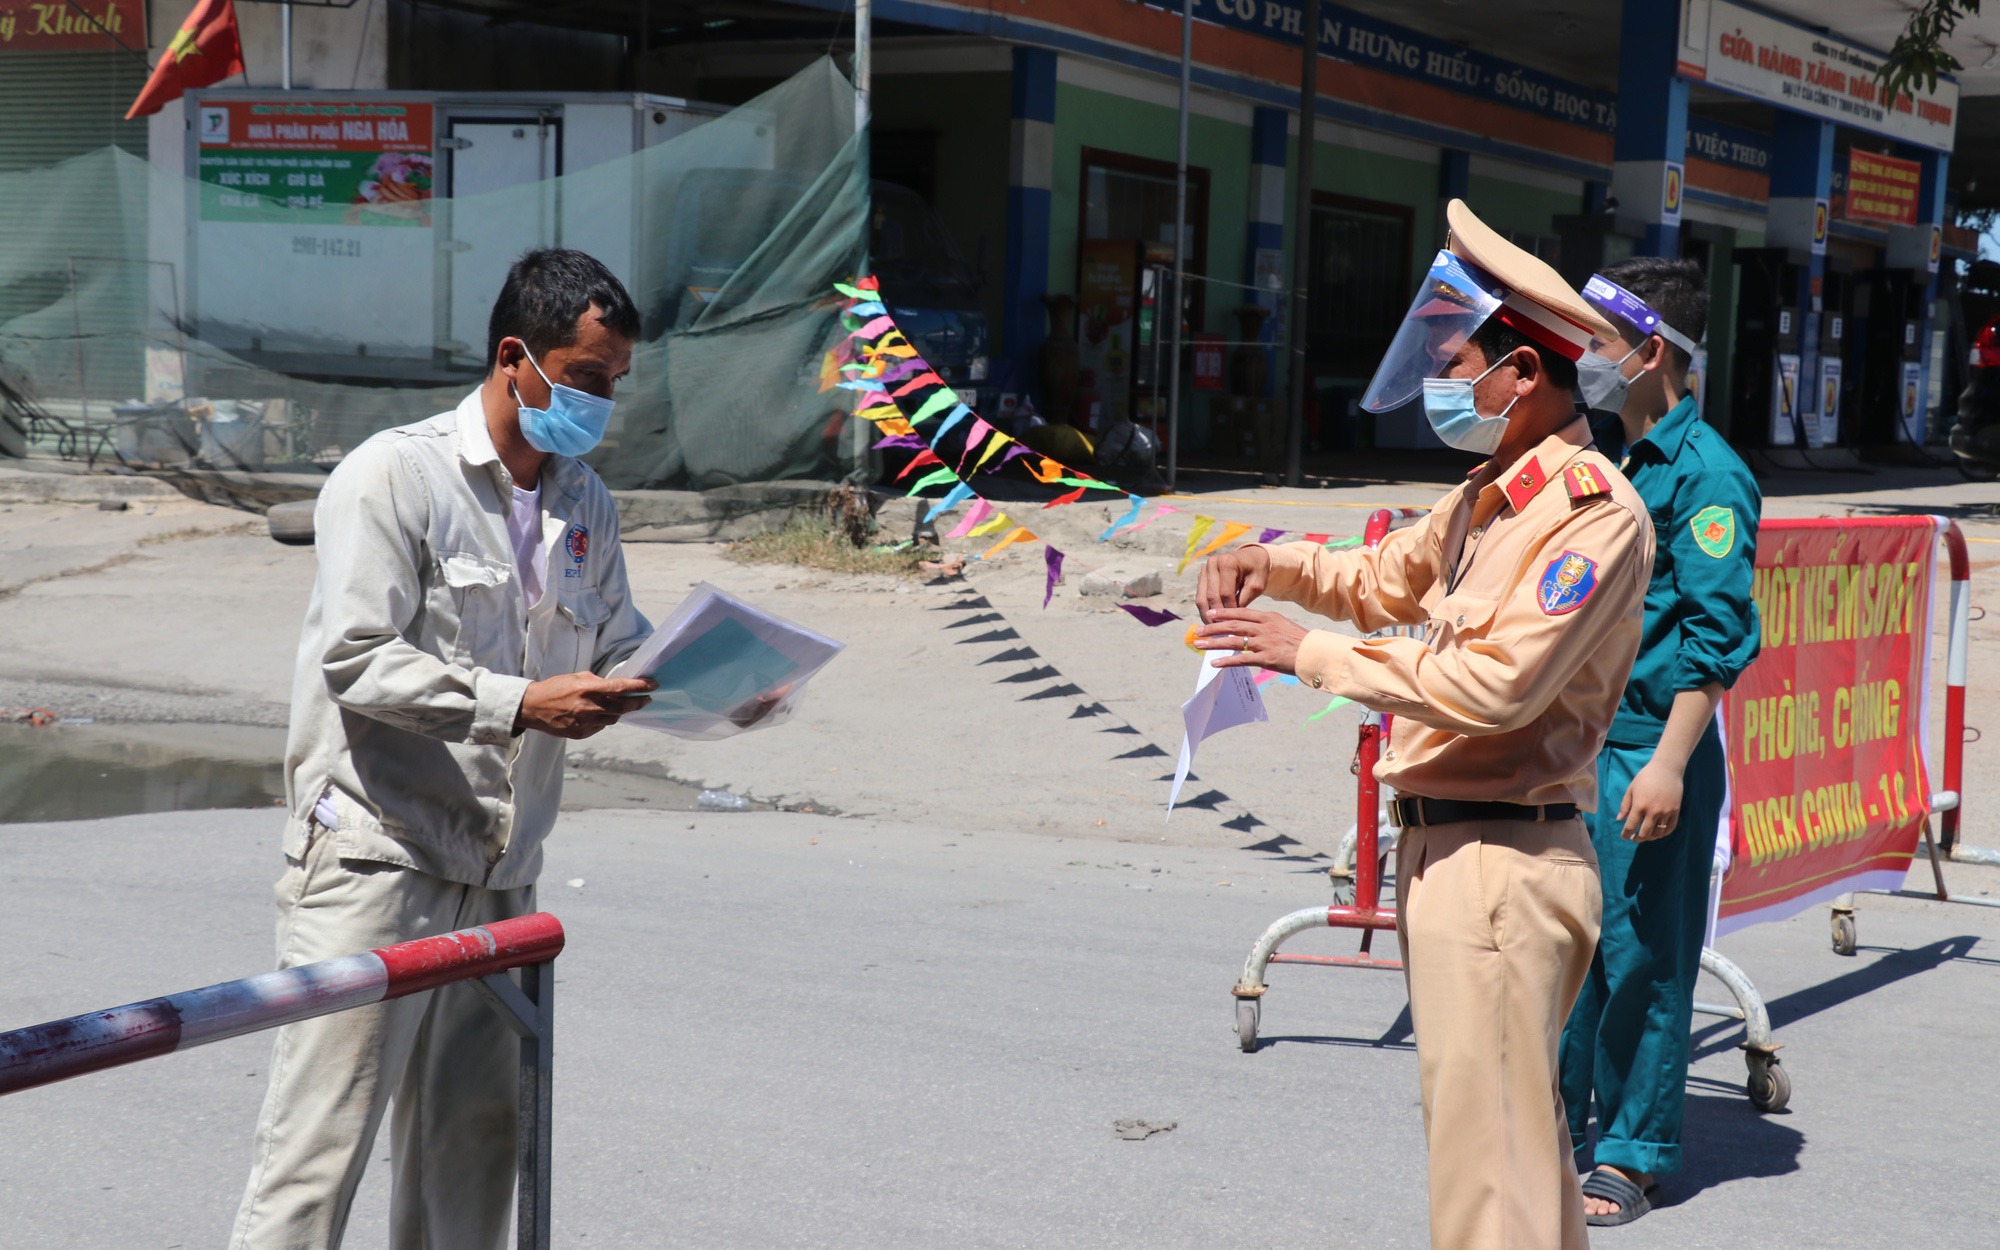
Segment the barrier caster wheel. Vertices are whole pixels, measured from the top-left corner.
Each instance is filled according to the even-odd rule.
[[[1854,916],[1850,913],[1834,912],[1831,916],[1831,944],[1835,954],[1853,957],[1857,951],[1857,926]]]
[[[1246,1053],[1253,1053],[1257,1050],[1260,1000],[1254,999],[1237,999],[1237,1031],[1241,1050]]]
[[[1791,1094],[1790,1078],[1775,1056],[1767,1057],[1753,1055],[1748,1058],[1750,1073],[1745,1090],[1751,1103],[1760,1112],[1771,1114],[1783,1111],[1788,1105]]]
[[[1343,907],[1350,907],[1355,904],[1357,893],[1354,881],[1350,878],[1345,880],[1335,880],[1332,889],[1332,897],[1333,905]]]

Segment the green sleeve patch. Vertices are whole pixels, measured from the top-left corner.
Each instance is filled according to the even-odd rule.
[[[1733,548],[1736,536],[1736,523],[1733,509],[1721,506],[1711,506],[1703,509],[1691,519],[1690,526],[1694,539],[1702,551],[1713,558],[1720,559],[1728,555]]]

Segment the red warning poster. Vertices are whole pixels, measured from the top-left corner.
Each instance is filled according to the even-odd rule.
[[[1717,933],[1784,917],[1856,888],[1900,888],[1929,811],[1929,785],[1922,747],[1936,530],[1929,516],[1864,520],[1766,521],[1759,530],[1754,589],[1763,632],[1761,653],[1723,702],[1731,778],[1731,866],[1720,901]]]

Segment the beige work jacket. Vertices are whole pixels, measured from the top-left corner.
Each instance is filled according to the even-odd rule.
[[[635,650],[652,629],[630,600],[614,500],[594,471],[570,457],[550,456],[541,470],[545,591],[532,611],[527,607],[507,529],[512,480],[492,444],[477,390],[450,413],[376,434],[351,452],[329,477],[314,508],[318,569],[296,660],[286,764],[288,819],[284,853],[302,859],[314,805],[330,781],[338,820],[334,835],[342,858],[403,865],[448,880],[503,890],[534,882],[560,802],[565,741],[533,730],[512,733],[522,696],[531,681],[586,670],[604,674]]]
[[[1371,632],[1397,625],[1424,625],[1427,636],[1359,639],[1312,630],[1298,650],[1300,680],[1397,718],[1376,776],[1405,795],[1532,804],[1570,802],[1595,811],[1595,763],[1636,655],[1654,550],[1652,525],[1637,493],[1607,458],[1593,450],[1587,424],[1579,418],[1482,486],[1482,472],[1453,490],[1417,526],[1390,534],[1379,546],[1334,552],[1308,542],[1272,547],[1268,594]]]

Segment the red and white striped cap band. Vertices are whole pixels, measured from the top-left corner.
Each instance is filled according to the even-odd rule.
[[[1554,309],[1518,292],[1509,292],[1493,317],[1538,343],[1559,352],[1572,361],[1579,359],[1589,348],[1593,338],[1593,332]]]

